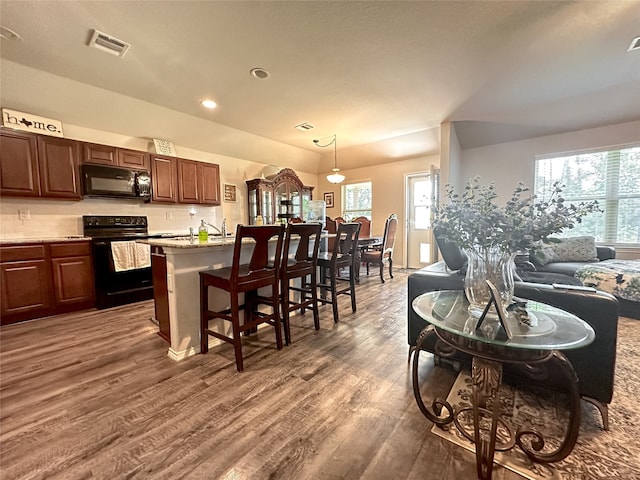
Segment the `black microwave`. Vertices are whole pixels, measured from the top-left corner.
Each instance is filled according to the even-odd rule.
[[[151,178],[149,172],[108,166],[84,164],[82,165],[83,179],[83,195],[90,197],[131,198],[138,198],[149,199],[151,195]]]

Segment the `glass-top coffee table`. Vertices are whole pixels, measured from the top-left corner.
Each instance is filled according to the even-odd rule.
[[[412,303],[414,311],[425,320],[425,327],[418,337],[413,362],[413,386],[415,398],[422,413],[431,421],[440,427],[453,422],[463,435],[475,444],[478,479],[491,479],[495,449],[508,450],[516,444],[532,459],[539,462],[555,462],[563,459],[572,451],[577,439],[580,422],[580,399],[576,375],[570,363],[560,351],[585,346],[594,341],[595,333],[589,325],[574,315],[549,305],[529,300],[519,316],[509,311],[506,321],[512,337],[507,337],[497,318],[486,317],[477,329],[478,319],[471,317],[467,311],[468,303],[462,291],[437,291],[419,295]],[[533,370],[536,364],[555,359],[566,382],[570,403],[570,418],[565,437],[557,449],[543,453],[544,439],[541,433],[531,430],[521,430],[513,434],[511,427],[499,418],[499,390],[502,379],[502,363],[523,363]],[[432,404],[433,411],[429,410],[423,402],[418,383],[418,364],[421,347],[426,338],[435,334],[452,349],[438,353],[442,355],[454,354],[456,350],[472,355],[473,417],[474,429],[473,436],[461,426],[457,419],[459,414],[470,409],[455,410],[445,400],[437,399]],[[499,423],[509,432],[509,442],[496,446],[496,432]],[[482,420],[490,418],[490,427],[482,429]]]

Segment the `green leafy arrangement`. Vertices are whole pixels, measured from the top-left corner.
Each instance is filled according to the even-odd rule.
[[[502,206],[496,205],[497,192],[494,184],[480,185],[478,176],[467,181],[463,195],[456,194],[451,184],[445,187],[448,203],[437,210],[434,224],[448,240],[467,250],[486,251],[497,248],[505,252],[514,252],[532,248],[541,242],[549,242],[549,236],[574,227],[586,215],[593,212],[601,211],[597,202],[582,202],[577,205],[567,203],[561,195],[563,187],[559,182],[554,182],[549,199],[537,199],[523,183],[519,182],[510,199]]]

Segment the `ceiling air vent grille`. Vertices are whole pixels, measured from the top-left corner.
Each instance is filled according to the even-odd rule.
[[[90,46],[120,57],[124,56],[130,47],[130,44],[97,30],[94,30],[91,40],[89,42],[89,46]]]
[[[633,39],[627,51],[639,50],[640,48],[640,36],[638,36]]]
[[[293,127],[295,128],[302,131],[307,131],[313,129],[314,127],[312,124],[305,122]]]

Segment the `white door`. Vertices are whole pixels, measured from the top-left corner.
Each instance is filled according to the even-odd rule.
[[[434,193],[433,182],[433,176],[429,173],[406,175],[406,193],[407,223],[405,232],[407,259],[406,264],[408,268],[421,268],[432,263],[432,233],[431,229],[432,201]]]

